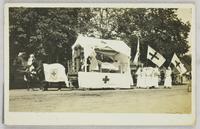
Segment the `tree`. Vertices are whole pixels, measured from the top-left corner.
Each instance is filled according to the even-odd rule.
[[[18,52],[23,51],[27,53],[35,53],[37,57],[45,62],[52,63],[56,62],[63,63],[70,59],[71,59],[71,47],[74,43],[78,35],[79,34],[107,39],[119,39],[124,41],[127,45],[131,47],[131,57],[134,58],[136,51],[137,39],[136,32],[140,34],[140,44],[141,56],[140,58],[143,63],[148,63],[146,58],[147,46],[149,45],[163,55],[167,60],[166,66],[167,66],[174,52],[179,56],[183,56],[188,51],[189,47],[186,40],[190,29],[190,23],[184,23],[179,19],[175,13],[177,9],[171,8],[99,8],[10,8],[9,11],[10,51],[10,58],[11,62],[17,56]]]
[[[90,14],[90,9],[86,8],[85,9],[79,8],[10,8],[9,13],[10,40],[10,54],[12,58],[16,57],[19,52],[22,51],[26,52],[28,54],[33,53],[39,58],[45,62],[51,63],[58,62],[62,63],[64,59],[65,61],[71,59],[71,46],[75,41],[77,37],[78,33],[86,33],[88,28],[89,22],[91,17]]]
[[[121,16],[119,15],[122,14],[123,10],[122,9],[112,8],[91,8],[91,12],[93,15],[93,17],[91,19],[90,28],[87,34],[88,36],[92,36],[97,38],[108,39],[116,39],[120,37],[117,34],[118,25],[117,22],[117,18]]]
[[[179,56],[183,55],[188,51],[189,47],[187,41],[188,34],[190,30],[190,24],[188,23],[183,23],[177,16],[175,12],[178,9],[166,8],[168,9],[158,8],[152,8],[148,9],[140,8],[138,9],[128,9],[124,12],[122,17],[118,20],[119,29],[119,33],[124,35],[126,36],[123,36],[130,45],[132,49],[132,57],[134,57],[136,47],[136,37],[132,36],[134,35],[134,31],[139,31],[141,35],[140,40],[142,53],[141,54],[141,58],[142,62],[147,62],[146,56],[147,48],[148,45],[152,46],[155,49],[164,56],[167,60],[167,61],[165,65],[166,66],[168,65],[173,54],[174,53],[175,53]]]

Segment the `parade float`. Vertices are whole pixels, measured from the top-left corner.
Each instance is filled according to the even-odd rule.
[[[127,45],[127,44],[122,41],[118,40],[111,40],[99,39],[91,37],[78,36],[77,40],[76,41],[72,47],[72,60],[70,69],[77,75],[78,84],[79,88],[131,88],[131,85],[133,85],[133,82],[130,70],[130,54],[131,50]]]

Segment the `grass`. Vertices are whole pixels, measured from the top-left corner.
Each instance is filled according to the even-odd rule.
[[[119,89],[115,90],[71,90],[64,88],[60,91],[54,88],[50,88],[49,91],[28,91],[24,89],[18,90],[10,90],[9,107],[10,112],[73,112],[96,113],[166,113],[177,114],[175,113],[183,114],[187,114],[191,113],[191,92],[187,92],[187,85],[183,86],[175,86],[171,89],[166,89],[162,88],[156,89],[127,89],[123,90]]]

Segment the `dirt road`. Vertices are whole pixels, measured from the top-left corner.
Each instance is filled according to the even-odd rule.
[[[46,92],[38,91],[16,90],[10,90],[10,111],[17,112],[85,112],[116,113],[173,113],[171,114],[178,113],[191,113],[191,92],[187,92],[187,86],[175,86],[171,89],[166,89],[162,88],[156,89],[139,89],[117,90],[89,90],[85,91],[79,90],[74,90],[70,91],[67,89],[63,89],[60,91],[56,91],[56,89],[49,89],[52,91],[44,91]]]

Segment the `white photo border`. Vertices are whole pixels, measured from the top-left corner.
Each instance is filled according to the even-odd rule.
[[[196,37],[195,28],[196,25],[195,20],[195,5],[190,3],[186,4],[170,3],[163,4],[159,3],[136,3],[138,4],[128,3],[123,4],[121,3],[77,3],[18,3],[6,3],[4,10],[4,120],[5,124],[10,125],[172,125],[181,125],[179,126],[194,125],[196,118],[196,59],[196,42],[195,35]],[[192,21],[191,25],[192,25],[191,29],[192,41],[192,90],[193,88],[192,95],[192,114],[161,114],[131,113],[79,113],[47,112],[9,112],[9,52],[9,10],[8,12],[9,7],[31,7],[35,8],[40,7],[45,7],[49,8],[50,7],[54,8],[61,7],[71,8],[78,7],[99,7],[106,8],[104,7],[121,8],[192,8]]]

